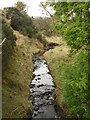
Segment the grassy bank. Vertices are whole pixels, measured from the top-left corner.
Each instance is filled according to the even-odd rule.
[[[32,111],[32,106],[30,102],[29,101],[29,94],[30,96],[29,90],[29,86],[32,79],[32,73],[33,69],[32,56],[34,52],[38,52],[43,47],[41,43],[40,43],[36,40],[32,38],[32,39],[29,38],[20,34],[19,32],[15,31],[14,32],[14,33],[17,39],[16,42],[16,48],[15,46],[14,52],[10,59],[8,63],[8,67],[7,68],[3,74],[3,81],[2,98],[2,112],[3,118],[19,118],[26,117],[27,113],[28,110]]]
[[[55,106],[60,108],[59,109],[58,111],[57,109],[57,113],[59,114],[63,114],[61,113],[63,112],[65,116],[67,112],[66,106],[64,104],[62,96],[62,84],[60,76],[60,71],[58,65],[60,62],[60,61],[68,59],[67,58],[67,57],[69,49],[65,42],[62,40],[62,38],[55,36],[53,37],[49,37],[51,38],[47,37],[46,40],[50,43],[57,43],[61,45],[56,47],[55,48],[50,50],[46,52],[45,52],[44,56],[49,66],[54,82],[56,86],[56,87],[55,91],[53,95],[56,99],[55,100]]]
[[[87,52],[88,51],[84,50],[88,48],[85,45],[81,50],[80,48],[79,52],[71,57],[69,57],[70,55],[70,51],[69,53],[70,48],[67,45],[62,39],[63,38],[54,37],[50,37],[52,38],[47,38],[48,43],[49,42],[52,42],[60,44],[60,46],[57,46],[53,49],[48,50],[50,51],[45,52],[44,56],[49,66],[54,82],[56,86],[55,92],[54,92],[53,96],[55,99],[55,107],[58,114],[59,115],[66,118],[66,117],[74,119],[75,118],[79,118],[86,119],[89,117],[88,108],[88,103],[87,90],[88,92],[87,83],[88,64],[87,57]]]

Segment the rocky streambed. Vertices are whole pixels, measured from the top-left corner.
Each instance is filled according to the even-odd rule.
[[[54,108],[53,103],[54,99],[53,101],[52,94],[55,88],[52,77],[48,68],[48,64],[47,66],[45,59],[44,61],[43,57],[36,57],[35,61],[34,62],[34,67],[33,76],[34,76],[32,81],[30,85],[30,101],[33,105],[34,106],[34,110],[32,116],[32,120],[35,118],[56,118],[57,116],[57,115]]]

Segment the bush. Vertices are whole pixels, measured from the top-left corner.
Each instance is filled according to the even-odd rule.
[[[6,17],[8,14],[8,19],[11,19],[11,24],[10,24],[13,29],[16,30],[25,35],[29,35],[27,36],[32,37],[35,33],[36,32],[34,26],[33,26],[31,18],[26,14],[24,14],[20,13],[20,11],[13,7],[12,8],[8,8],[7,10]]]
[[[33,28],[30,26],[26,26],[25,29],[27,33],[28,37],[32,37],[34,32]]]
[[[60,77],[62,78],[62,82],[63,94],[64,100],[67,105],[69,110],[69,114],[72,114],[77,115],[81,118],[88,118],[88,102],[87,100],[88,96],[87,98],[88,86],[88,55],[87,51],[81,50],[80,52],[75,59],[71,62],[66,63],[64,62],[60,63],[60,67],[61,71]]]
[[[61,34],[64,39],[70,47],[72,51],[74,50],[78,51],[82,46],[86,44],[87,46],[88,42],[88,27],[89,29],[88,24],[89,26],[88,22],[89,24],[88,17],[88,3],[80,3],[74,2],[76,3],[72,3],[68,2],[70,3],[57,2],[54,6],[56,13],[55,11],[55,15],[58,19],[58,21],[53,23],[53,25],[56,31]],[[75,16],[73,15],[74,13],[75,15]]]
[[[83,3],[79,3],[75,2],[76,3],[70,2],[57,2],[51,5],[55,8],[55,15],[58,20],[53,22],[53,26],[58,33],[63,37],[69,47],[70,47],[72,54],[68,54],[71,55],[71,59],[74,58],[73,61],[69,62],[68,63],[64,61],[65,62],[60,63],[60,77],[62,78],[62,82],[63,86],[62,85],[64,101],[68,107],[69,113],[71,115],[76,115],[81,119],[86,117],[87,118],[89,117],[88,108],[88,99],[87,95],[88,89],[88,51],[88,27],[89,23],[88,14],[88,4],[87,2]]]
[[[38,32],[37,39],[41,41],[42,39],[42,35],[39,33]]]

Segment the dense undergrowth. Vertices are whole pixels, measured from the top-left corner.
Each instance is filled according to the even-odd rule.
[[[24,35],[28,35],[28,37],[33,37],[35,35],[36,31],[32,23],[32,21],[30,17],[25,13],[26,14],[21,14],[23,13],[16,8],[14,7],[10,7],[8,8],[4,8],[3,12],[6,14],[6,18],[9,20],[11,20],[10,25],[13,29],[18,31]]]
[[[59,2],[55,2],[57,3],[52,3],[51,6],[53,6],[56,12],[54,14],[57,20],[53,22],[53,26],[57,32],[61,35],[66,42],[68,46],[69,46],[71,50],[67,59],[67,60],[64,61],[64,60],[58,64],[60,72],[60,78],[62,82],[62,85],[63,99],[66,104],[68,109],[68,113],[69,117],[73,115],[83,119],[84,117],[84,119],[89,117],[89,113],[88,102],[89,104],[88,95],[88,24],[88,17],[89,13],[88,8],[88,3],[76,3],[78,2],[73,3],[69,2],[70,3]]]
[[[87,51],[83,50],[82,49],[76,57],[75,55],[72,61],[67,60],[69,61],[67,63],[64,61],[60,62],[59,66],[60,72],[60,76],[62,83],[63,94],[63,98],[65,102],[66,103],[69,110],[69,116],[70,114],[72,115],[76,115],[81,118],[87,118],[88,116],[88,93],[87,95],[88,91],[88,74],[87,76],[88,70],[88,56]]]

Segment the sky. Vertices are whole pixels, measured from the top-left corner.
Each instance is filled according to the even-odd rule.
[[[21,1],[25,3],[28,7],[28,12],[27,12],[29,16],[38,17],[45,17],[46,15],[45,14],[43,15],[41,11],[42,11],[39,5],[41,1],[42,2],[46,2],[46,0],[0,0],[0,9],[3,9],[5,7],[10,7],[16,5],[14,4],[18,2],[16,1]],[[53,13],[53,11],[50,12]],[[49,10],[50,10],[50,9],[49,8]]]

